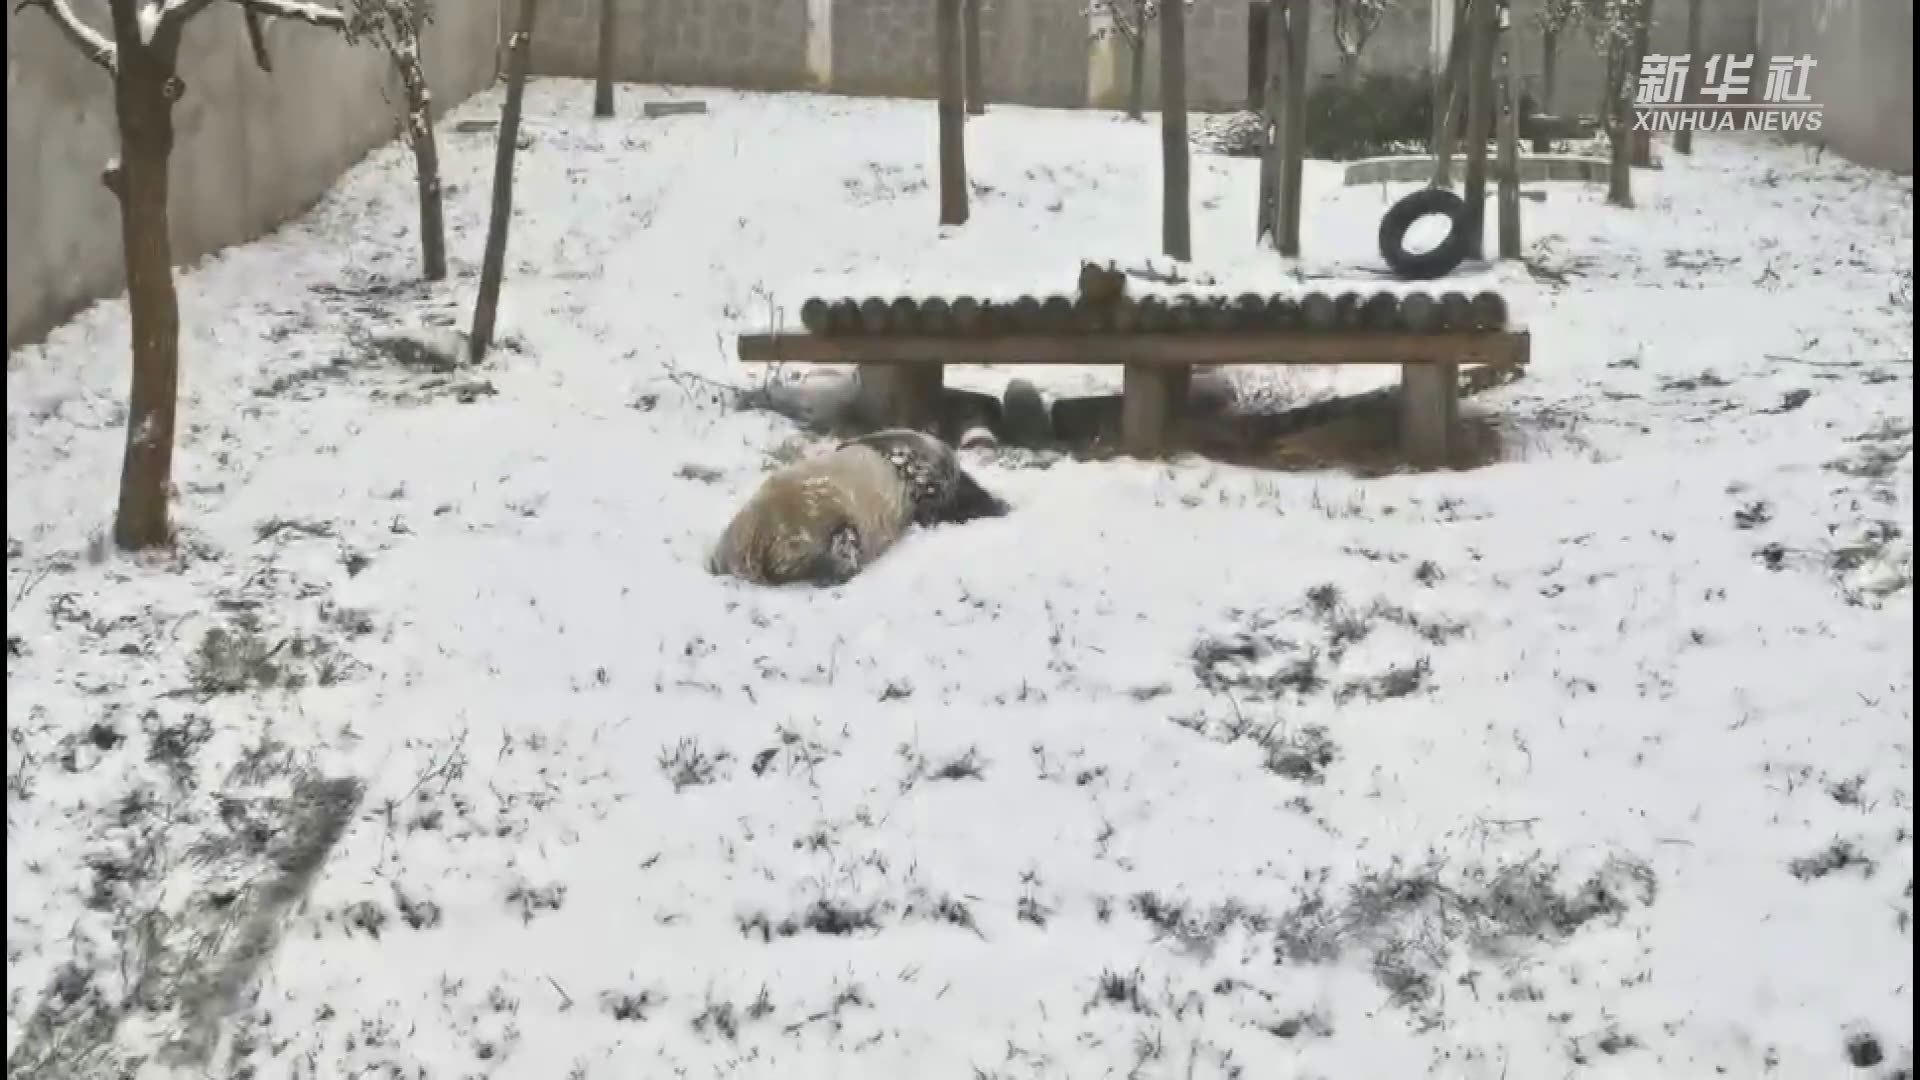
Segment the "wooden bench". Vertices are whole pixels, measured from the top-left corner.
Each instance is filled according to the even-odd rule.
[[[1162,454],[1179,424],[1192,368],[1228,365],[1399,365],[1401,372],[1401,438],[1409,458],[1422,465],[1446,463],[1457,418],[1460,374],[1464,368],[1487,367],[1518,373],[1530,360],[1529,334],[1507,327],[1506,303],[1498,294],[1307,293],[1275,296],[1127,298],[1100,303],[1059,296],[990,304],[961,299],[808,300],[801,311],[805,332],[741,334],[737,353],[743,364],[857,365],[863,391],[879,416],[890,425],[929,429],[949,365],[1123,365],[1122,433],[1123,449],[1139,457]]]

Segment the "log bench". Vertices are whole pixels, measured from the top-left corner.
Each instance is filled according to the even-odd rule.
[[[930,429],[948,365],[1119,365],[1124,368],[1121,432],[1124,450],[1142,458],[1164,453],[1178,429],[1192,368],[1228,365],[1398,365],[1401,373],[1400,435],[1406,453],[1415,464],[1436,465],[1449,461],[1462,368],[1490,367],[1517,374],[1530,362],[1529,334],[1507,326],[1506,302],[1497,294],[1307,293],[1291,295],[1187,296],[1094,301],[1057,295],[986,304],[968,298],[810,299],[800,308],[804,332],[741,334],[737,343],[738,358],[748,365],[857,365],[862,388],[876,415],[891,426]]]

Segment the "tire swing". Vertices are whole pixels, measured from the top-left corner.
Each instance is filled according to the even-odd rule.
[[[1407,195],[1389,208],[1379,225],[1378,244],[1381,255],[1395,276],[1404,280],[1431,280],[1446,276],[1463,262],[1467,254],[1471,221],[1464,200],[1447,188],[1427,187]],[[1405,243],[1406,234],[1415,222],[1436,215],[1447,217],[1450,228],[1444,240],[1430,250],[1418,253],[1407,250]]]

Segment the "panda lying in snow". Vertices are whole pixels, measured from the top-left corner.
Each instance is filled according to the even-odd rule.
[[[911,524],[926,526],[1006,515],[1009,505],[985,490],[963,469],[953,449],[937,438],[913,430],[893,429],[850,440],[830,452],[784,467],[768,477],[726,528],[708,558],[708,571],[770,586],[800,582],[826,586],[846,582],[885,553]]]

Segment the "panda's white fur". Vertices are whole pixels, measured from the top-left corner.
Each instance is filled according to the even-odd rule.
[[[709,571],[767,585],[801,582],[836,584],[848,580],[890,549],[910,525],[956,522],[1006,513],[1007,505],[986,492],[961,467],[952,447],[931,436],[908,430],[887,430],[847,442],[830,451],[784,467],[769,476],[730,522],[708,556]]]

